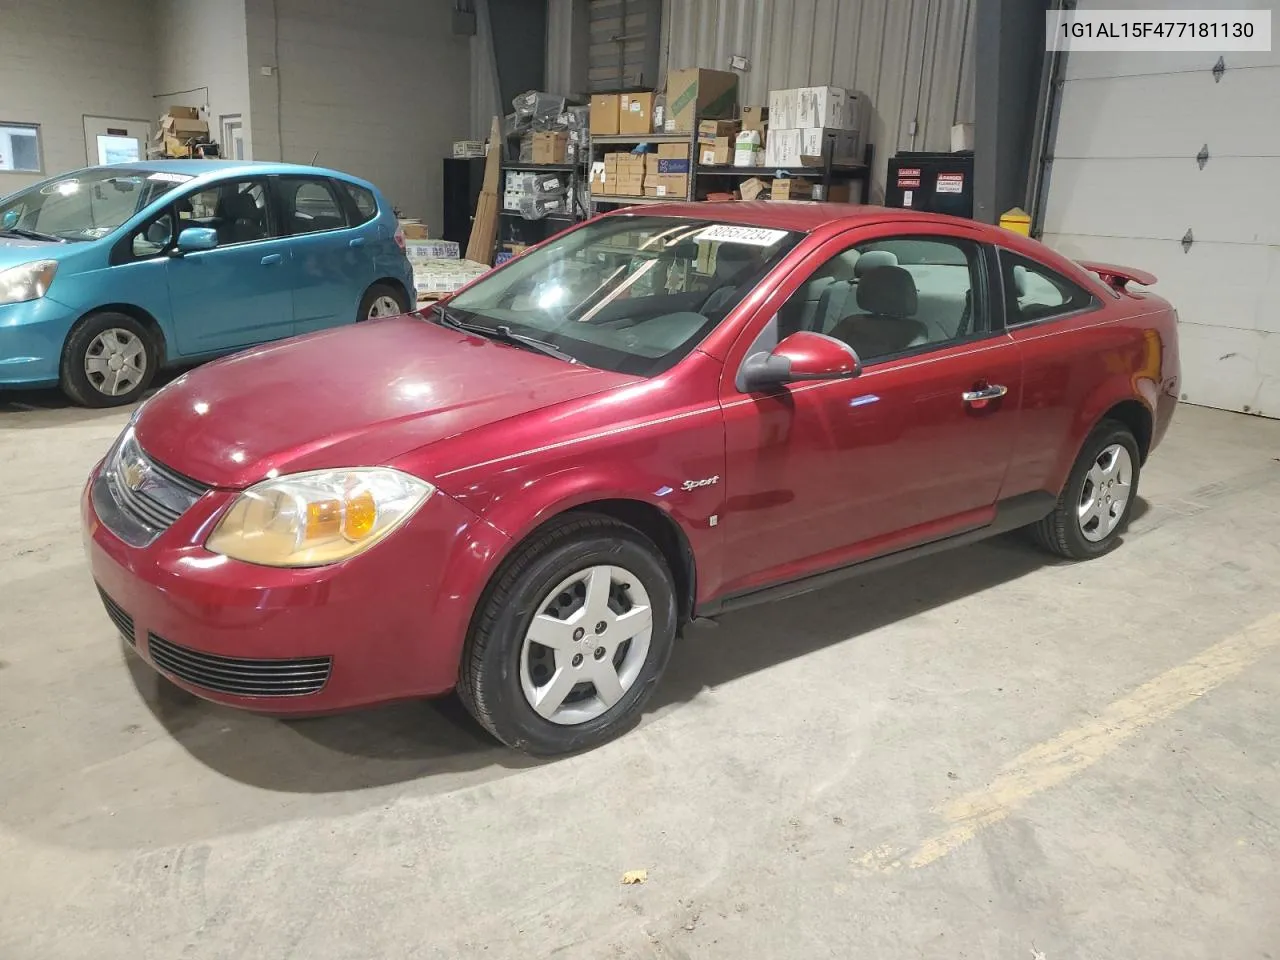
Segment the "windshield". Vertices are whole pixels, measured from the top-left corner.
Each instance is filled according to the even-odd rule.
[[[98,239],[111,232],[153,201],[192,177],[176,173],[142,171],[110,167],[78,172],[40,184],[0,200],[0,231],[54,240],[85,241]]]
[[[800,239],[800,234],[784,230],[661,216],[623,216],[602,218],[522,256],[503,269],[480,280],[448,302],[448,313],[476,326],[505,327],[517,334],[536,338],[585,364],[622,373],[653,376],[671,367],[700,343]]]

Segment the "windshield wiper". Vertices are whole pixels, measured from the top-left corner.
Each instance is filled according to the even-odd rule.
[[[577,364],[578,360],[547,342],[512,331],[508,325],[487,326],[464,321],[442,304],[437,304],[433,309],[440,317],[443,324],[453,328],[510,344],[524,347],[565,362]]]
[[[63,238],[56,236],[22,228],[12,227],[0,230],[1,233],[26,239],[31,239],[43,241],[60,243],[65,242]]]

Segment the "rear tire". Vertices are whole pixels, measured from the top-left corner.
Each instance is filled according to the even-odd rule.
[[[359,305],[356,320],[358,322],[403,314],[409,312],[409,306],[403,293],[396,287],[383,283],[375,283],[366,292]]]
[[[1030,528],[1035,539],[1046,550],[1071,560],[1086,560],[1102,555],[1114,547],[1129,521],[1137,494],[1140,469],[1140,454],[1136,440],[1129,428],[1114,420],[1102,420],[1086,439],[1053,511]]]
[[[678,622],[674,581],[657,547],[636,529],[603,516],[586,514],[550,527],[519,547],[497,574],[475,614],[461,665],[458,694],[470,714],[502,743],[533,755],[552,756],[600,745],[634,726],[670,658]]]
[[[152,382],[159,364],[159,352],[153,336],[138,320],[126,314],[104,310],[86,317],[72,331],[65,342],[61,360],[60,387],[73,402],[90,408],[103,408],[125,405],[136,401]]]

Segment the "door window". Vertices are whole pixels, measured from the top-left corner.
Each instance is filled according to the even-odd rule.
[[[278,182],[281,193],[285,226],[290,234],[304,234],[342,228],[347,225],[342,206],[328,181],[314,178],[280,177]]]
[[[977,244],[957,238],[929,237],[894,237],[869,241],[839,252],[820,267],[778,311],[779,337],[801,330],[827,334],[850,344],[864,364],[908,353],[944,346],[988,332],[985,311],[980,309],[983,271],[981,251]]]
[[[343,181],[342,185],[354,204],[359,217],[354,223],[364,223],[372,219],[377,214],[377,202],[372,192],[360,186]]]
[[[180,229],[191,227],[207,227],[216,230],[220,247],[267,239],[274,235],[269,216],[265,181],[256,179],[227,181],[211,185],[179,199],[177,205]]]
[[[1006,324],[1012,326],[1054,318],[1088,308],[1094,304],[1095,298],[1090,292],[1045,266],[1005,250],[999,252],[1006,302]]]

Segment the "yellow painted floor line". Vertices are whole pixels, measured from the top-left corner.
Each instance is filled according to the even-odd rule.
[[[1028,750],[1004,766],[1001,773],[986,786],[957,797],[937,810],[946,826],[911,849],[881,846],[857,858],[858,865],[884,871],[923,867],[945,857],[987,827],[1001,821],[1030,798],[1064,782],[1106,756],[1144,728],[1167,717],[1244,671],[1280,644],[1280,613],[1273,614],[1222,640],[1186,662],[1171,669],[1106,707],[1094,718]]]

